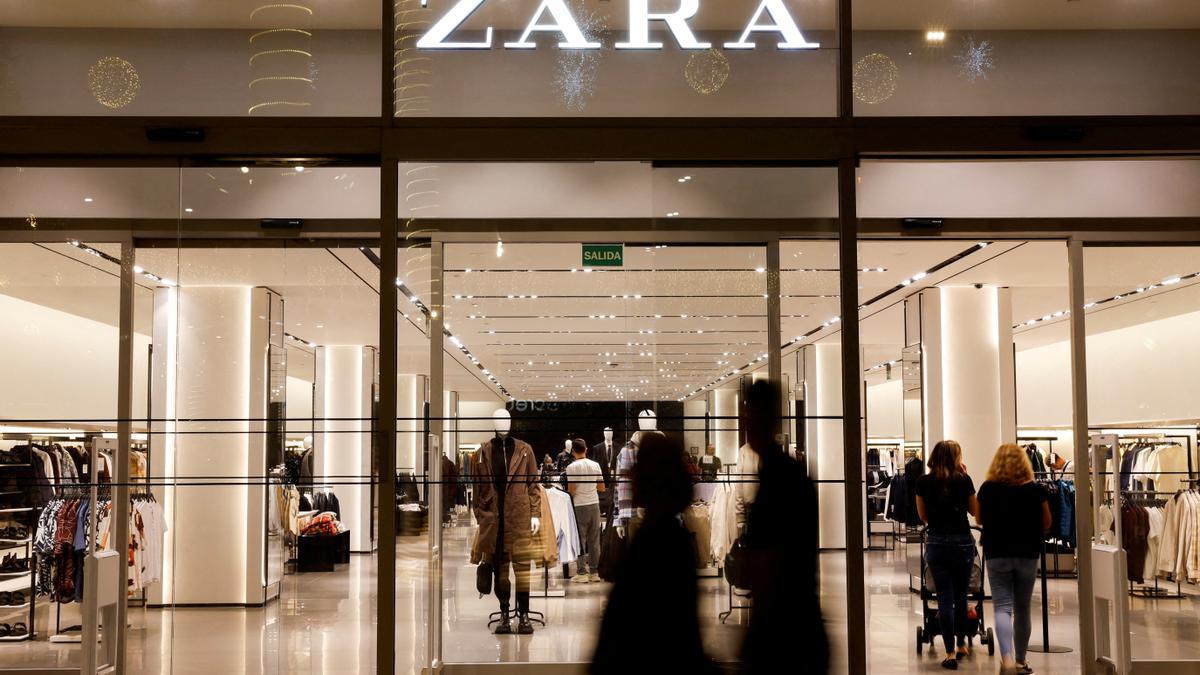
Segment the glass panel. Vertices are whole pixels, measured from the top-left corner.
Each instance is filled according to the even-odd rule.
[[[440,627],[441,656],[448,664],[487,662],[587,664],[595,652],[621,534],[635,539],[646,518],[631,494],[639,460],[631,445],[656,430],[680,444],[696,481],[683,521],[696,558],[700,626],[706,650],[721,663],[737,661],[748,620],[746,592],[732,589],[723,574],[747,495],[756,494],[758,475],[741,418],[749,384],[767,376],[769,280],[766,245],[729,241],[726,225],[767,230],[784,220],[796,231],[813,231],[828,239],[836,209],[834,173],[829,169],[672,167],[617,162],[565,164],[401,164],[400,211],[409,242],[440,229],[444,276],[445,329],[442,384],[433,378],[433,396],[449,402],[441,421],[457,434],[458,503],[440,537],[442,560],[425,618]],[[521,562],[504,576],[509,611],[529,608],[535,635],[534,643],[494,635],[501,605],[495,575],[477,566],[495,536],[493,466],[504,467],[497,430],[514,440],[513,453],[539,486],[539,533],[533,536],[531,514],[519,513],[512,547],[499,549]],[[837,314],[836,245],[826,240],[831,258],[811,262],[825,276],[815,281],[804,260],[794,263],[800,281],[784,290],[806,309],[796,323],[785,317],[784,331],[805,332]],[[424,624],[401,629],[399,670],[406,672],[423,664]],[[835,589],[843,555],[834,551],[822,578],[827,613],[835,621],[845,593]],[[590,508],[575,512],[570,496],[590,502],[590,484],[598,482],[599,542],[589,539]],[[822,439],[840,438],[841,401],[834,395],[822,421]],[[587,468],[567,446],[579,438],[599,477],[573,473]],[[788,414],[786,448],[797,452],[796,415]],[[841,371],[837,353],[829,350],[825,376]],[[572,227],[609,233],[567,236],[551,232]],[[658,573],[628,580],[632,584],[659,584]],[[407,582],[398,579],[398,598],[408,597]],[[528,483],[516,499],[529,507]],[[811,301],[827,303],[821,312],[808,312]]]
[[[1200,653],[1186,637],[1200,632],[1200,621],[1193,612],[1168,610],[1187,606],[1191,576],[1178,554],[1183,537],[1173,516],[1187,512],[1197,476],[1197,429],[1192,388],[1183,384],[1200,370],[1195,347],[1187,338],[1200,308],[1196,246],[1115,246],[1084,249],[1089,426],[1093,438],[1114,435],[1118,441],[1113,461],[1101,467],[1109,472],[1100,501],[1103,520],[1098,528],[1106,542],[1116,540],[1107,516],[1117,514],[1132,525],[1122,525],[1122,543],[1128,551],[1129,611],[1133,659],[1198,661]],[[1140,536],[1133,524],[1145,517],[1158,524],[1161,515],[1166,524],[1148,537]],[[1115,500],[1110,490],[1119,484],[1124,499]]]
[[[5,317],[0,332],[0,368],[4,383],[0,388],[0,550],[5,558],[0,570],[0,620],[10,628],[0,639],[0,669],[42,669],[78,664],[82,587],[73,574],[55,574],[75,568],[76,556],[74,545],[78,510],[84,498],[90,509],[90,468],[97,453],[112,457],[116,442],[119,318],[119,245],[95,241],[76,246],[50,234],[40,243],[0,243],[0,313]],[[138,448],[145,448],[145,358],[134,360],[134,414]],[[104,485],[97,488],[106,505],[111,499],[112,459],[98,465]],[[149,337],[140,333],[134,337],[135,353],[145,354]],[[66,544],[56,549],[52,544],[57,533],[64,533]],[[59,512],[72,519],[69,525],[52,517]],[[69,643],[50,643],[57,638]]]
[[[720,574],[724,556],[712,554],[713,509],[735,508],[736,494],[758,476],[738,477],[743,455],[737,419],[742,364],[762,365],[766,348],[765,250],[760,246],[707,246],[609,241],[597,246],[579,243],[447,244],[445,269],[449,331],[447,375],[460,369],[476,375],[474,383],[457,391],[460,418],[468,412],[478,420],[459,440],[474,479],[471,487],[477,506],[493,487],[486,480],[495,431],[494,413],[511,420],[510,436],[527,449],[539,496],[549,505],[539,524],[559,537],[533,540],[535,565],[517,565],[511,609],[521,608],[523,584],[531,591],[530,609],[545,614],[546,625],[534,629],[565,637],[548,650],[512,650],[513,641],[489,634],[488,614],[499,609],[496,597],[476,594],[472,522],[465,514],[447,534],[445,593],[457,609],[443,640],[447,663],[475,662],[499,654],[502,662],[586,662],[591,659],[608,586],[594,579],[609,575],[603,559],[592,558],[602,539],[621,527],[632,536],[642,519],[632,497],[633,444],[656,429],[685,447],[698,475],[711,474],[694,492],[698,504],[683,514],[699,558],[701,622],[707,648],[719,661],[735,660],[739,654],[741,629],[716,620],[732,599]],[[577,437],[595,462],[596,480],[588,480],[565,447]],[[594,512],[584,507],[595,481],[604,485]],[[589,539],[591,525],[604,529]],[[529,515],[522,514],[522,538]],[[526,554],[509,550],[514,559]]]
[[[151,469],[167,525],[163,583],[148,592],[148,604],[165,606],[142,615],[146,631],[174,631],[163,659],[223,659],[232,667],[248,658],[262,659],[265,671],[284,672],[334,659],[368,671],[374,665],[372,556],[376,539],[372,432],[377,350],[377,274],[359,246],[318,245],[263,248],[162,248],[138,250],[140,269],[168,281],[139,283],[139,308],[153,325],[152,398],[161,429],[153,435]],[[308,646],[309,620],[329,610],[329,601],[349,609],[329,629],[355,639]],[[242,649],[208,651],[207,639],[243,644]],[[275,650],[275,643],[296,644],[295,650]]]
[[[858,210],[861,218],[1110,218],[1133,217],[1191,217],[1200,211],[1200,194],[1191,188],[1200,178],[1200,162],[1185,160],[995,161],[864,161],[858,172]]]
[[[614,117],[777,117],[832,116],[836,114],[836,3],[830,0],[795,3],[756,0],[698,3],[603,2],[598,0],[558,0],[540,4],[531,0],[503,3],[474,0],[395,0],[397,28],[395,88],[397,116],[476,117],[547,117],[570,116]],[[671,14],[672,22],[653,18]]]
[[[0,40],[5,46],[0,114],[30,116],[252,116],[377,117],[380,109],[381,30],[379,5],[369,0],[298,0],[287,4],[236,0],[175,5],[132,5],[119,0],[66,4],[19,0],[0,7]]]
[[[854,72],[855,114],[863,116],[950,115],[1138,115],[1195,114],[1200,108],[1200,96],[1191,73],[1175,64],[1196,61],[1200,54],[1200,9],[1194,3],[1157,0],[1130,5],[1119,3],[1046,3],[1033,0],[999,3],[965,3],[943,0],[899,4],[884,0],[854,0]]]
[[[847,672],[846,557],[845,490],[842,385],[842,359],[838,245],[835,239],[785,240],[780,245],[782,360],[785,388],[788,394],[784,433],[791,441],[790,451],[803,463],[816,487],[817,538],[820,551],[817,581],[831,649],[831,672]],[[754,362],[752,377],[765,377],[767,365]]]
[[[944,568],[929,565],[929,535],[916,508],[916,488],[937,443],[951,439],[961,444],[963,463],[977,491],[987,479],[994,455],[1001,443],[1019,442],[1035,468],[1034,477],[1054,498],[1055,513],[1062,513],[1060,495],[1073,506],[1070,346],[1066,314],[1068,300],[1066,250],[1062,242],[939,240],[859,242],[860,322],[866,436],[868,635],[872,672],[916,672],[944,654],[933,575]],[[1044,645],[1078,648],[1075,570],[1076,551],[1072,515],[1065,530],[1056,518],[1043,544],[1048,555],[1046,595],[1038,584],[1033,602],[1033,637],[1027,661],[1036,670],[1057,670],[1073,663],[1071,655],[1040,653]],[[996,615],[981,602],[980,588],[996,595],[990,571],[983,573],[983,551],[977,544],[967,602],[979,618],[969,618],[965,633],[971,636],[978,659],[1004,646],[987,642],[996,631]],[[985,497],[983,518],[965,521],[971,526],[992,527],[997,502]],[[1036,542],[1042,527],[1040,511],[1024,524]],[[1020,517],[1020,502],[1000,505],[1007,519]],[[940,511],[929,502],[926,516],[937,523]],[[965,557],[956,563],[967,570]],[[977,541],[981,530],[970,530]]]

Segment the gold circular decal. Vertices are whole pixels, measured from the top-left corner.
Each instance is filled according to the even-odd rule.
[[[109,108],[118,109],[127,106],[134,100],[138,92],[140,82],[138,72],[131,63],[119,57],[110,56],[99,59],[88,71],[88,87],[96,101]]]
[[[720,90],[725,84],[730,74],[730,64],[725,55],[715,49],[694,52],[689,59],[684,72],[688,84],[697,92],[703,95],[713,94]]]
[[[859,60],[855,65],[853,71],[853,92],[856,99],[868,104],[879,104],[889,99],[897,91],[898,69],[894,61],[886,55],[879,53],[872,53]]]

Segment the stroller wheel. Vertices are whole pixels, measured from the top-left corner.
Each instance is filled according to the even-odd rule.
[[[994,636],[992,628],[988,628],[986,632],[986,642],[988,649],[989,656],[994,655],[995,651],[995,643]]]
[[[924,638],[923,631],[922,627],[917,626],[916,631],[916,652],[918,655],[922,654],[924,645]]]

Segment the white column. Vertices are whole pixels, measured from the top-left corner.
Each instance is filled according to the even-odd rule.
[[[965,463],[978,484],[981,480],[997,447],[1002,443],[1016,441],[1015,387],[1011,300],[1010,289],[991,287],[977,288],[969,286],[930,289],[922,292],[922,329],[927,452],[939,440],[952,439],[962,444]]]
[[[254,329],[259,319],[252,310],[253,294],[268,291],[246,287],[171,288],[156,288],[154,300],[154,339],[153,392],[155,417],[170,420],[201,420],[157,423],[152,438],[152,475],[163,477],[170,487],[158,490],[167,522],[161,602],[184,604],[240,604],[261,602],[264,528],[263,507],[265,470],[261,454],[261,439],[252,439],[250,418],[263,418],[264,410],[251,385],[265,381],[255,368],[265,368],[269,331]],[[156,589],[152,589],[152,600],[159,601]]]
[[[329,486],[338,497],[342,522],[350,531],[351,551],[368,552],[372,550],[370,535],[371,502],[370,485],[364,483],[370,478],[370,420],[373,353],[369,347],[353,346],[322,346],[317,348],[317,401],[318,433],[315,442],[315,451],[322,467],[318,483]]]
[[[837,342],[827,341],[803,347],[806,414],[809,418],[806,428],[808,435],[807,444],[811,477],[820,481],[844,481],[842,412],[841,345]],[[845,488],[843,483],[817,483],[819,517],[819,547],[839,549],[846,547],[844,511]]]
[[[398,374],[397,391],[397,450],[396,465],[398,472],[410,474],[418,472],[420,465],[420,454],[424,446],[422,436],[423,422],[422,417],[425,400],[426,376],[418,374]]]

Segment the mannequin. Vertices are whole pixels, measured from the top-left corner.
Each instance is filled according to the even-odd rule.
[[[532,449],[527,443],[511,436],[511,418],[507,410],[499,409],[493,415],[494,438],[481,445],[473,460],[473,474],[477,477],[473,508],[479,526],[472,561],[492,564],[494,576],[494,591],[500,605],[500,620],[495,632],[499,634],[512,634],[510,566],[516,575],[517,634],[533,634],[533,626],[529,619],[529,597],[531,566],[537,549],[532,537],[540,531],[541,492],[538,484],[538,468]]]
[[[588,457],[599,464],[601,468],[605,489],[601,496],[601,508],[602,514],[607,514],[612,504],[614,487],[612,477],[615,472],[615,464],[618,454],[618,449],[614,444],[614,430],[610,426],[603,429],[603,441],[595,445],[590,449]]]
[[[314,482],[314,463],[313,436],[308,435],[303,438],[304,451],[301,457],[300,474],[300,485],[305,486],[312,486]]]
[[[662,434],[657,428],[657,417],[651,409],[644,409],[638,415],[639,430],[622,449],[617,460],[617,513],[615,521],[618,535],[624,538],[629,530],[636,527],[637,513],[633,505],[632,470],[636,462],[638,447],[642,437],[649,433]]]
[[[564,448],[558,455],[556,459],[556,465],[559,472],[565,471],[566,467],[572,462],[574,458],[572,454],[572,443],[570,438],[564,440]]]

